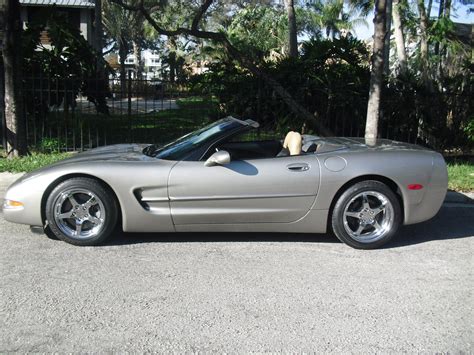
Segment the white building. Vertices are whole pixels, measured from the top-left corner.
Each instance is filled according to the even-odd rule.
[[[162,58],[157,51],[147,50],[142,50],[142,59],[144,70],[144,79],[152,79],[161,77],[162,63]],[[130,71],[133,79],[136,75],[135,64],[136,66],[134,54],[131,54],[126,57],[125,63],[127,66],[127,71]]]

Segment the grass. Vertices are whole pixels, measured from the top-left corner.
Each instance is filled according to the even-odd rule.
[[[3,151],[0,155],[0,172],[29,172],[40,168],[71,156],[71,153],[51,153],[47,154],[43,153],[33,153],[30,155],[23,157],[16,158],[10,159],[5,159]]]
[[[448,188],[452,190],[464,192],[474,192],[474,165],[472,162],[462,161],[454,161],[452,162],[448,162],[448,173],[449,179]]]

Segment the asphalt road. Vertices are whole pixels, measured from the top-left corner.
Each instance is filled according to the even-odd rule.
[[[435,219],[419,225],[402,228],[396,240],[382,250],[360,251],[352,249],[325,235],[261,234],[118,234],[104,247],[76,247],[29,232],[28,226],[9,224],[0,213],[0,352],[103,352],[107,351],[162,352],[208,351],[229,352],[271,351],[298,352],[302,351],[371,353],[376,352],[473,352],[473,282],[474,206],[453,205],[443,208]]]

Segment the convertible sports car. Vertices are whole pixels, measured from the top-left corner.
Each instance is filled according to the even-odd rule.
[[[254,140],[258,122],[227,117],[162,147],[151,145],[120,145],[97,148],[25,175],[10,186],[6,193],[3,209],[7,221],[43,227],[47,235],[77,245],[94,245],[104,242],[118,225],[126,232],[247,232],[325,233],[330,230],[343,242],[355,248],[367,249],[379,247],[390,240],[401,224],[414,224],[432,218],[439,210],[447,190],[447,169],[443,158],[440,154],[418,146],[387,140],[379,140],[371,145],[358,138],[324,138],[304,135],[300,154],[291,155],[283,149],[281,140]]]

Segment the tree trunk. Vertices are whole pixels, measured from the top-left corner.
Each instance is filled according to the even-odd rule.
[[[440,55],[439,62],[438,72],[439,78],[442,78],[444,75],[447,58],[447,46],[445,45],[440,45],[440,43],[437,43],[437,50],[439,50],[438,54]],[[451,0],[445,0],[444,8],[444,12],[443,16],[447,19],[450,19],[451,5]]]
[[[438,15],[438,18],[441,18],[443,15],[444,14],[445,2],[444,0],[440,0]]]
[[[444,13],[447,18],[450,18],[451,8],[452,1],[450,0],[445,0],[445,6]]]
[[[126,46],[125,39],[121,38],[120,40],[119,38],[119,46],[120,68],[120,75],[121,93],[121,97],[124,97],[126,92],[127,92],[126,87],[126,67],[125,63],[128,51]]]
[[[418,9],[420,17],[420,52],[422,67],[421,66],[422,72],[422,77],[426,86],[428,84],[429,78],[428,55],[428,20],[425,9],[424,0],[417,0],[418,5]]]
[[[177,46],[176,39],[172,37],[171,36],[168,40],[168,45],[169,53],[168,57],[169,71],[169,80],[171,83],[175,83],[176,79],[177,67]]]
[[[7,154],[8,158],[25,155],[27,151],[26,124],[21,89],[22,82],[21,77],[21,63],[22,61],[20,47],[22,26],[20,18],[20,9],[19,0],[7,0],[4,9],[5,24],[3,54],[4,71],[5,93],[4,97],[5,103],[5,112],[7,135]]]
[[[389,76],[390,72],[390,42],[391,38],[392,18],[392,0],[386,0],[386,32],[384,44],[384,72],[386,76]]]
[[[402,19],[400,15],[400,0],[394,0],[392,13],[393,17],[394,35],[396,44],[397,52],[398,64],[399,72],[402,76],[407,73],[407,58],[404,35]]]
[[[367,114],[365,135],[366,141],[370,144],[374,143],[378,134],[378,124],[380,109],[380,102],[383,83],[384,57],[384,39],[386,32],[386,0],[376,0],[375,6],[374,31],[374,35],[373,52],[371,60],[371,70],[370,87]]]
[[[95,39],[94,44],[95,50],[99,53],[99,57],[98,60],[100,61],[102,57],[103,45],[103,35],[102,14],[102,0],[95,0],[95,24],[94,22],[95,28]]]
[[[7,136],[6,132],[7,132],[6,128],[4,98],[4,87],[5,89],[4,80],[4,73],[3,58],[4,57],[0,56],[0,114],[2,133],[2,146],[5,151],[7,150]],[[0,6],[0,16],[3,16],[2,8]],[[2,26],[1,28],[3,29],[3,24],[0,24]]]
[[[288,44],[289,46],[289,56],[294,58],[298,57],[297,38],[297,28],[295,11],[294,4],[294,0],[285,0],[285,4],[288,16],[289,40]]]
[[[138,41],[133,41],[133,51],[135,60],[135,64],[136,74],[137,79],[142,79],[143,75],[143,69],[142,54],[142,50],[140,44],[136,42]]]
[[[444,16],[444,12],[445,2],[444,0],[440,0],[438,15],[438,20],[440,19]],[[437,42],[435,44],[434,54],[437,55],[439,54],[440,48],[440,44],[441,43]],[[429,14],[428,15],[429,17]]]
[[[433,0],[429,0],[428,2],[427,13],[428,18],[432,17],[431,16],[431,13]]]
[[[175,83],[176,79],[176,73],[177,69],[176,66],[177,62],[176,57],[176,53],[174,52],[170,52],[168,57],[169,71],[169,79],[170,83]]]

